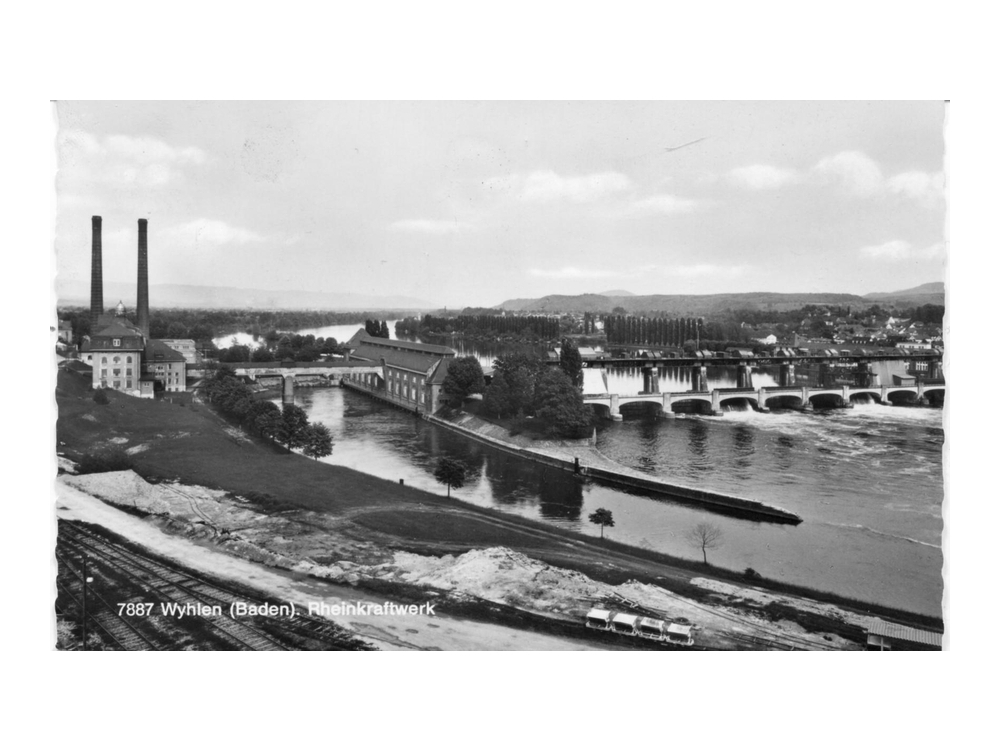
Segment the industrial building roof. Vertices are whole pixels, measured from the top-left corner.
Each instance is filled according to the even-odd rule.
[[[449,370],[450,365],[455,359],[441,359],[428,381],[431,385],[438,384],[443,384]]]
[[[440,356],[424,353],[398,350],[373,346],[366,343],[359,346],[352,354],[352,358],[364,359],[374,364],[378,364],[384,359],[388,366],[399,368],[418,373],[427,373],[441,360]]]
[[[387,339],[369,336],[361,328],[350,340],[348,344],[354,346],[373,345],[385,349],[392,349],[406,351],[416,351],[446,357],[453,357],[457,354],[455,350],[444,346],[399,340]]]

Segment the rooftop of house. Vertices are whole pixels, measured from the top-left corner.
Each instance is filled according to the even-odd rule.
[[[148,339],[144,351],[144,357],[147,363],[154,362],[185,362],[183,355],[168,346],[160,340]]]

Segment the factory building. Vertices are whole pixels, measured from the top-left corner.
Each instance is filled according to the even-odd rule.
[[[184,356],[163,342],[149,337],[149,316],[147,219],[138,219],[138,266],[136,322],[130,321],[124,304],[120,301],[113,314],[105,313],[103,305],[102,218],[94,215],[92,222],[91,335],[81,346],[81,358],[92,366],[92,388],[108,388],[138,397],[152,398],[155,391],[182,392],[186,390],[186,361]]]
[[[421,412],[434,413],[442,404],[442,386],[449,367],[456,355],[456,351],[448,347],[371,337],[361,329],[347,343],[347,360],[381,365],[383,371],[379,374],[371,373],[352,375],[351,380],[375,392],[386,395],[401,405]]]

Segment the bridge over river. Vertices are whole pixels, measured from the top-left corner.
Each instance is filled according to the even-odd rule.
[[[328,362],[264,362],[232,363],[228,364],[238,376],[246,377],[255,382],[273,382],[276,386],[280,380],[284,401],[292,401],[296,382],[303,384],[315,383],[325,385],[340,384],[345,376],[370,373],[381,374],[384,368],[379,364],[342,360]]]
[[[647,391],[632,395],[601,393],[584,395],[584,403],[606,411],[607,416],[614,420],[622,420],[621,407],[632,404],[651,404],[661,410],[662,416],[672,416],[676,411],[695,410],[705,413],[721,414],[726,405],[747,404],[759,411],[768,411],[773,408],[811,409],[815,407],[826,408],[849,408],[855,400],[870,399],[883,404],[899,404],[912,403],[924,405],[943,402],[945,387],[944,380],[920,380],[912,384],[887,386],[784,386],[753,388],[742,387],[670,392]]]

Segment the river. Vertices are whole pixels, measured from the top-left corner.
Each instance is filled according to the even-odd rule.
[[[294,332],[304,336],[312,334],[318,338],[335,338],[339,344],[350,339],[359,329],[363,329],[364,323],[360,323],[328,326],[316,328],[304,329]],[[261,342],[255,340],[251,334],[243,332],[218,337],[212,340],[215,346],[221,348],[227,348],[235,344],[249,346],[253,348],[260,346]],[[389,320],[387,323],[391,339],[396,339],[395,328],[396,320]]]

